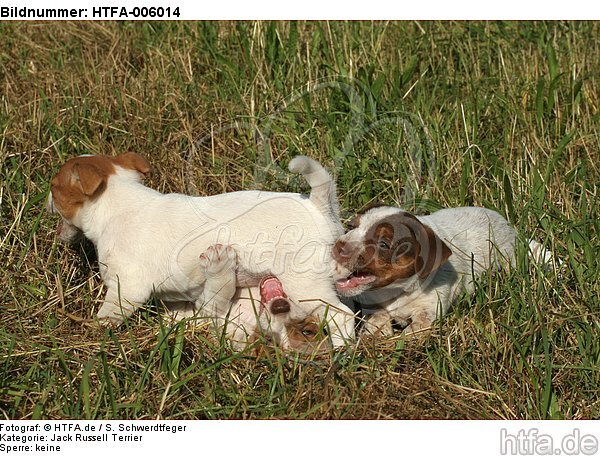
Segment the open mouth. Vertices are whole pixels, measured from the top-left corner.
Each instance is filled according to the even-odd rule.
[[[290,312],[290,301],[283,289],[283,285],[276,277],[270,276],[262,279],[259,287],[261,298],[261,308],[268,308],[271,314],[280,314]]]
[[[375,281],[377,278],[376,276],[367,272],[359,271],[355,271],[345,279],[341,279],[336,282],[336,288],[341,291],[351,290],[360,286],[363,285],[369,284]]]

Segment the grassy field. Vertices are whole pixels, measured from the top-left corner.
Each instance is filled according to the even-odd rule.
[[[600,418],[600,337],[598,192],[600,153],[600,23],[360,23],[97,23],[0,23],[0,259],[0,418],[523,418]],[[90,324],[103,290],[89,248],[68,248],[55,239],[56,219],[43,213],[51,177],[68,158],[84,153],[115,154],[133,150],[148,157],[155,169],[149,183],[155,189],[202,195],[251,188],[300,191],[306,188],[269,163],[284,165],[299,152],[321,160],[336,174],[344,218],[372,201],[399,204],[420,213],[451,206],[478,205],[499,210],[526,236],[543,241],[566,265],[561,275],[541,272],[520,253],[517,268],[482,278],[473,296],[462,297],[448,317],[419,339],[399,337],[379,342],[363,342],[345,352],[308,360],[275,352],[259,357],[227,351],[206,331],[164,326],[152,304],[124,328],[110,332]]]

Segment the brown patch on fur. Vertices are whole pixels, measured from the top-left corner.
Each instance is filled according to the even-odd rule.
[[[113,162],[109,157],[100,156],[74,157],[63,165],[51,183],[51,189],[53,201],[55,207],[65,219],[71,220],[86,200],[97,197],[104,191],[108,177],[116,172]]]
[[[364,246],[355,261],[349,260],[356,265],[352,269],[358,272],[376,276],[377,280],[372,285],[376,288],[383,287],[397,280],[408,278],[416,274],[421,278],[425,278],[445,263],[451,254],[451,250],[447,246],[430,228],[422,223],[413,215],[406,213],[399,213],[384,218],[378,223],[369,229],[365,237]],[[351,259],[355,252],[349,252],[347,246],[343,243],[334,245],[334,256],[338,261]]]
[[[262,344],[255,343],[261,340],[261,333],[259,329],[255,328],[251,334],[248,339],[248,345],[256,344],[252,350],[253,355],[259,359],[264,353],[265,346]]]
[[[289,345],[289,349],[300,352],[310,353],[325,352],[329,347],[326,338],[326,334],[319,320],[315,316],[310,316],[303,319],[287,322],[286,327]],[[257,342],[264,342],[256,345],[253,351],[255,356],[263,356],[273,344],[279,344],[280,340],[275,340],[261,333],[260,329],[255,329],[252,334],[248,339],[248,344],[253,344]]]
[[[144,175],[151,171],[151,167],[147,160],[136,153],[126,153],[116,157],[100,156],[86,156],[73,158],[65,163],[51,182],[51,189],[54,206],[65,219],[71,220],[86,200],[96,198],[105,190],[108,177],[116,172],[115,165],[125,168],[134,170]]]
[[[418,271],[420,278],[425,278],[445,263],[452,254],[451,250],[433,231],[429,226],[423,224],[415,218],[415,221],[420,225],[421,229],[418,233],[417,237],[420,246],[419,259],[421,263]]]
[[[138,154],[132,152],[128,152],[116,157],[113,159],[116,164],[124,168],[131,169],[140,173],[143,175],[146,175],[151,172],[152,169],[150,164],[145,158]]]
[[[417,268],[418,248],[418,243],[414,233],[402,218],[394,215],[384,219],[367,232],[365,240],[365,247],[358,260],[360,270],[376,276],[377,280],[373,283],[373,287],[383,287],[397,280],[408,278],[415,274]]]
[[[361,215],[355,215],[351,220],[346,223],[347,228],[351,230],[357,228],[360,224]]]
[[[286,325],[290,347],[292,349],[297,351],[308,352],[322,351],[328,348],[326,342],[325,344],[326,335],[320,321],[315,316],[310,316],[299,321],[292,322]]]

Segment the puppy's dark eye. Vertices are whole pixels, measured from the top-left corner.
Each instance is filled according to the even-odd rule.
[[[315,324],[311,324],[304,326],[301,331],[302,334],[305,338],[310,339],[316,338],[320,333],[320,328]]]
[[[302,335],[308,338],[312,338],[316,336],[316,332],[310,329],[306,329],[302,330]]]
[[[388,242],[384,240],[380,240],[378,243],[378,247],[384,250],[389,250],[390,248],[390,246]]]

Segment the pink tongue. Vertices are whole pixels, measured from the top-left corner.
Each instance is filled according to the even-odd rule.
[[[282,285],[278,278],[270,276],[265,278],[261,281],[260,286],[261,303],[264,305],[276,298],[282,297],[283,298],[287,298],[287,295],[284,293]]]
[[[336,281],[336,287],[341,290],[351,289],[355,288],[360,285],[370,283],[376,280],[376,276],[369,275],[365,276],[353,276],[349,278]]]

